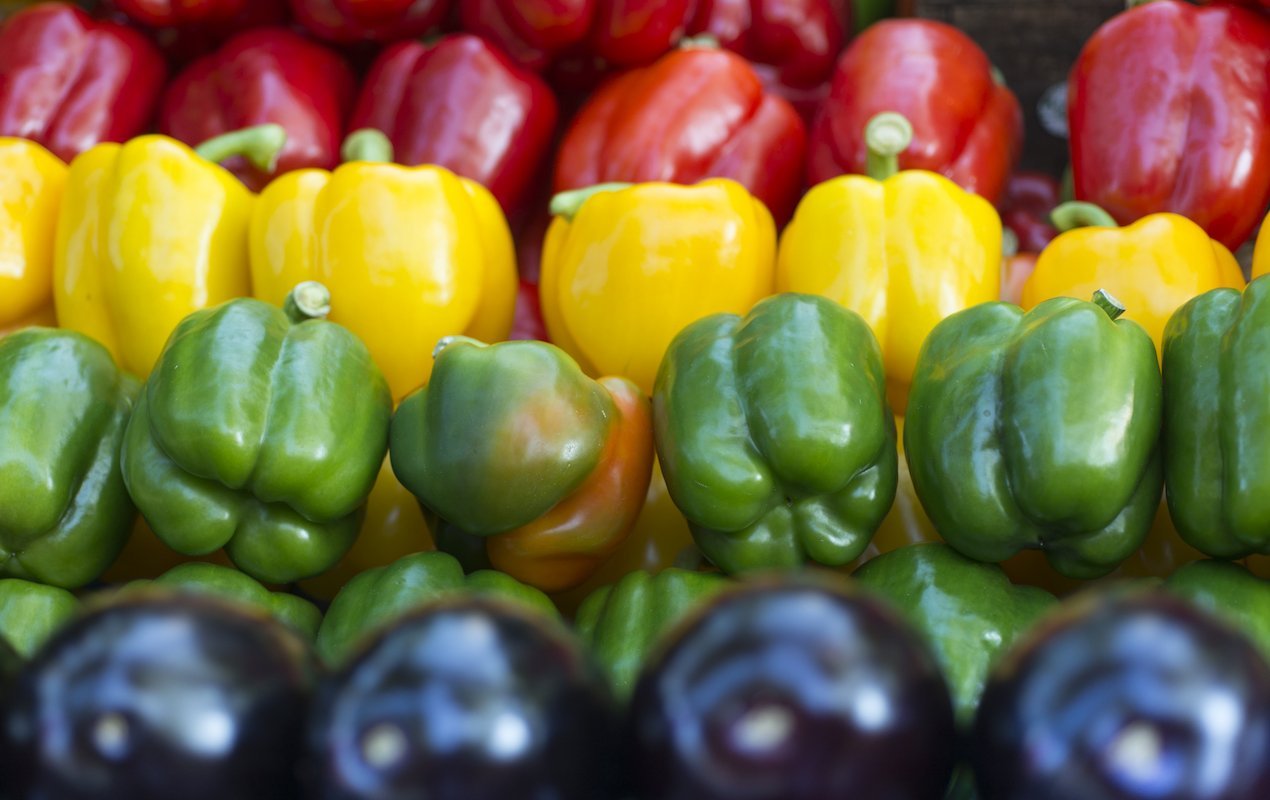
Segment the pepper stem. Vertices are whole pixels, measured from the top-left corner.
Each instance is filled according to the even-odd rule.
[[[622,182],[600,183],[589,187],[561,192],[552,197],[549,206],[550,213],[554,216],[561,216],[568,220],[572,221],[582,206],[590,197],[601,193],[619,191],[630,187],[634,184]]]
[[[1106,227],[1115,228],[1119,225],[1110,214],[1100,207],[1092,203],[1077,201],[1071,201],[1059,205],[1051,213],[1051,222],[1061,233],[1081,227]]]
[[[720,42],[717,37],[712,34],[706,33],[702,33],[697,35],[683,38],[678,44],[678,49],[682,50],[697,49],[717,50],[721,47]]]
[[[283,311],[293,324],[298,324],[309,320],[325,318],[331,312],[331,294],[327,287],[316,281],[303,281],[295,286],[287,296],[283,305]]]
[[[362,128],[349,134],[344,141],[341,148],[341,157],[344,163],[357,162],[391,163],[394,157],[394,152],[392,144],[388,137],[380,130],[372,128]]]
[[[991,77],[995,85],[1002,87],[1008,87],[1004,73],[995,65],[991,65],[990,72]]]
[[[442,351],[453,344],[464,343],[479,347],[484,347],[488,346],[486,343],[474,338],[462,335],[448,335],[439,339],[433,349],[432,356],[435,360]]]
[[[214,163],[220,163],[234,156],[244,156],[250,164],[263,172],[271,174],[276,170],[278,159],[287,139],[286,131],[281,125],[270,123],[249,127],[219,135],[203,142],[195,148],[195,152],[204,159]]]
[[[913,129],[911,124],[903,115],[896,112],[881,112],[869,120],[865,132],[865,142],[868,150],[867,161],[867,175],[876,180],[884,180],[899,172],[898,156],[910,146],[913,136]]]
[[[1019,240],[1017,235],[1010,227],[1004,227],[1002,231],[1002,240],[1001,249],[1003,258],[1009,259],[1017,255],[1019,251]]]
[[[1104,289],[1099,289],[1093,294],[1092,302],[1098,306],[1114,321],[1127,311],[1125,306],[1112,295]]]

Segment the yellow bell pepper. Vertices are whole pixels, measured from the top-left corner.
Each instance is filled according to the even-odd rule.
[[[711,178],[690,187],[665,183],[606,184],[561,194],[552,202],[553,219],[543,247],[540,289],[541,308],[550,339],[570,354],[591,376],[622,375],[650,394],[659,364],[672,339],[689,323],[718,312],[745,314],[754,303],[773,292],[776,235],[773,220],[765,206],[735,181]]]
[[[1159,354],[1165,323],[1178,308],[1193,297],[1218,287],[1244,288],[1245,282],[1237,262],[1228,249],[1208,236],[1199,225],[1182,216],[1170,213],[1151,214],[1121,229],[1104,210],[1087,203],[1067,203],[1055,210],[1053,218],[1061,232],[1042,252],[1022,291],[1022,308],[1029,309],[1050,298],[1064,296],[1086,299],[1099,289],[1109,292],[1127,309],[1123,318],[1136,320],[1151,335]]]
[[[1270,273],[1270,215],[1267,215],[1261,226],[1256,239],[1251,274],[1251,278],[1254,279]]]
[[[214,163],[237,153],[245,156],[254,164],[268,171],[286,139],[281,126],[267,125],[227,134],[200,145],[197,152],[179,141],[159,135],[142,136],[123,144],[102,143],[81,154],[71,163],[57,229],[54,263],[54,296],[58,325],[90,335],[106,346],[123,369],[143,378],[148,375],[173,328],[190,313],[250,293],[247,236],[254,195],[232,174]]]
[[[434,345],[444,336],[460,334],[488,342],[505,339],[510,333],[518,284],[514,249],[508,225],[496,200],[483,186],[437,166],[404,167],[391,163],[391,146],[379,131],[365,130],[352,133],[344,146],[345,163],[332,172],[312,169],[291,172],[272,182],[261,194],[251,222],[251,277],[254,297],[280,304],[293,286],[304,280],[318,280],[329,288],[333,299],[329,319],[350,329],[365,342],[398,400],[430,378]]]
[[[1002,226],[993,205],[935,173],[919,170],[898,171],[898,156],[911,142],[912,128],[903,116],[888,112],[871,119],[865,136],[869,149],[869,176],[843,175],[821,183],[808,191],[781,237],[777,273],[777,290],[825,295],[864,317],[881,343],[887,377],[889,401],[897,414],[904,414],[917,355],[927,335],[939,321],[956,312],[979,303],[997,299],[1000,291]]]
[[[37,143],[17,138],[0,137],[0,213],[0,335],[25,326],[54,324],[52,300],[54,239],[57,218],[67,174],[67,167],[62,161]]]

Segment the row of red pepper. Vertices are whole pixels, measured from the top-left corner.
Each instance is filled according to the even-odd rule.
[[[0,28],[0,134],[36,139],[66,160],[101,140],[123,140],[150,127],[193,144],[233,129],[265,122],[282,123],[289,135],[278,170],[335,166],[344,133],[363,126],[386,131],[401,163],[436,163],[487,184],[509,213],[544,205],[539,185],[558,191],[611,180],[693,182],[710,175],[737,178],[785,220],[805,186],[866,167],[865,122],[880,110],[900,111],[914,124],[914,142],[901,158],[901,167],[934,170],[997,202],[1021,150],[1022,116],[1017,102],[978,45],[951,26],[911,19],[873,25],[841,52],[845,2],[565,2],[372,2],[291,0],[292,10],[307,29],[332,40],[370,40],[405,36],[432,29],[451,13],[484,38],[457,33],[432,42],[401,41],[377,53],[359,89],[347,55],[285,28],[267,27],[240,32],[166,81],[166,61],[150,40],[128,27],[94,19],[64,3],[47,3],[20,13]],[[1233,249],[1249,238],[1270,199],[1270,18],[1229,4],[1199,8],[1176,0],[1159,0],[1118,15],[1089,40],[1072,72],[1069,109],[1075,197],[1102,204],[1121,224],[1162,209],[1183,213]],[[642,63],[620,74],[587,97],[562,134],[552,180],[535,180],[551,159],[562,102],[537,70],[579,59],[602,67]],[[153,25],[235,25],[265,4],[231,1],[116,0],[116,6]],[[813,90],[828,78],[828,96],[806,122],[776,87]],[[770,62],[759,67],[727,49],[674,46],[686,32],[707,30],[743,54]],[[271,178],[242,163],[227,165],[255,188]],[[1022,244],[1032,248],[1049,230],[1032,223]],[[519,18],[515,10],[550,8],[560,15]]]

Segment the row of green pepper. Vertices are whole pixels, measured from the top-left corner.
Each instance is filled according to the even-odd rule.
[[[388,386],[358,337],[322,318],[331,300],[321,285],[305,283],[279,308],[246,298],[194,313],[177,326],[144,388],[118,370],[102,346],[72,332],[30,328],[0,341],[0,430],[7,445],[0,459],[0,538],[6,554],[2,574],[71,588],[93,581],[116,557],[131,527],[133,502],[162,541],[181,554],[197,557],[222,548],[240,569],[263,582],[286,583],[327,571],[351,546],[388,444],[395,474],[420,501],[438,546],[457,555],[467,571],[492,567],[550,593],[580,585],[598,569],[630,531],[648,490],[655,444],[670,495],[688,521],[700,552],[727,573],[804,563],[845,566],[862,554],[896,495],[898,456],[878,342],[860,316],[822,297],[784,293],[758,303],[745,318],[715,314],[689,326],[672,343],[659,373],[651,404],[626,378],[589,379],[561,349],[539,342],[482,343],[454,336],[439,343],[431,379],[393,411]],[[1266,438],[1256,402],[1270,329],[1266,279],[1245,291],[1213,290],[1179,309],[1165,332],[1162,381],[1151,338],[1104,295],[1095,303],[1059,297],[1026,312],[1005,303],[984,303],[941,321],[921,349],[904,432],[906,460],[922,505],[943,538],[967,556],[993,562],[1039,547],[1060,573],[1083,580],[1105,575],[1143,543],[1168,474],[1168,501],[1183,538],[1208,556],[1232,559],[1268,549],[1270,509],[1261,502]]]

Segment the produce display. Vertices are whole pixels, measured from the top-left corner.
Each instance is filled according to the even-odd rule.
[[[405,800],[1267,800],[1270,796],[1270,100],[1270,4],[1261,0],[1139,0],[1100,20],[1038,112],[1052,138],[1058,88],[1066,88],[1066,171],[1033,155],[1032,88],[969,12],[938,18],[937,4],[855,0],[0,0],[0,800]]]

